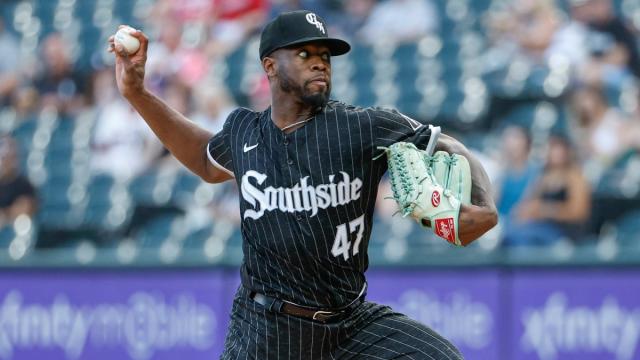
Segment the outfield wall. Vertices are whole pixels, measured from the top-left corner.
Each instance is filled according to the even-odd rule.
[[[368,273],[370,282],[369,299],[391,305],[395,309],[435,328],[458,345],[468,360],[526,360],[531,359],[632,360],[640,357],[640,269],[606,268],[519,269],[479,267],[475,268],[375,270]],[[0,359],[48,360],[63,359],[138,359],[215,359],[221,350],[233,295],[239,282],[236,269],[225,268],[176,270],[6,270],[0,273]]]

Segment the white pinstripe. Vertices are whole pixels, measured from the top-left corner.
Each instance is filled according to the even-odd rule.
[[[311,343],[310,347],[311,351],[310,354],[311,358],[314,358],[313,352],[314,350],[314,336],[315,324],[311,324],[311,334],[310,339],[311,337]],[[303,339],[302,341],[302,335],[301,337],[300,342],[302,348]],[[301,336],[302,334],[302,332],[301,331]]]
[[[297,146],[297,134],[300,129],[300,127],[292,132],[289,136],[285,135],[283,136],[289,138],[293,133],[294,140],[289,142],[291,146]],[[312,276],[311,279],[316,290],[317,291],[312,292],[313,297],[316,304],[318,303],[318,298],[317,300],[316,294],[319,288],[316,282],[316,278]],[[294,240],[293,244],[300,263],[301,264],[303,263],[300,250],[298,249],[297,242]],[[293,227],[298,225],[296,222],[290,222],[288,228],[292,239],[296,238],[293,233]],[[293,184],[297,181],[293,177],[290,166],[286,168],[288,168],[289,176],[289,184]],[[289,159],[289,147],[285,145],[285,158]],[[301,279],[305,278],[304,274],[302,273],[302,269],[299,268]],[[308,123],[303,125],[303,127],[308,124]],[[313,259],[313,256],[308,258]]]
[[[392,330],[397,331],[409,337],[414,339],[419,342],[432,346],[444,355],[449,359],[451,358],[444,352],[432,344],[421,338],[414,336],[399,329],[392,327],[379,323],[375,323],[372,325],[386,328]],[[449,351],[453,351],[447,344],[443,342],[439,339],[431,334],[423,330],[408,323],[402,323],[410,326],[423,333],[427,336],[435,340],[445,346]],[[393,319],[387,319],[391,321],[396,322],[398,320]]]
[[[268,221],[269,228],[272,236],[271,237],[274,243],[276,249],[279,249],[277,238],[273,230],[272,223]],[[273,257],[278,263],[278,268],[282,269],[287,268],[280,263],[280,257],[276,253]],[[287,276],[283,276],[279,280],[288,283],[288,288],[293,288]],[[291,263],[290,254],[286,251],[281,251],[283,252],[278,251],[279,253],[283,253],[288,258],[287,262]],[[273,148],[269,145],[270,155],[273,159]],[[269,144],[272,144],[273,140],[271,136],[271,132],[269,132]],[[267,160],[265,156],[264,161],[264,168],[267,169]],[[264,222],[260,224],[264,227]],[[256,155],[257,157],[257,152]]]
[[[316,266],[321,268],[321,265],[316,263],[322,259],[323,257],[318,249],[318,245],[320,242],[316,238],[314,233],[312,230],[311,234],[316,251],[317,259],[312,259]],[[307,164],[312,164],[310,157],[309,145],[309,141],[305,141],[305,145],[307,154]],[[304,125],[305,133],[305,138],[307,139],[309,138],[308,131],[309,127]],[[308,216],[304,216],[305,219],[310,229],[311,227],[311,223]],[[332,288],[336,288],[336,287],[332,278],[329,278],[329,282]],[[301,166],[298,154],[296,154],[296,159],[299,169]],[[323,234],[323,238],[326,238],[323,227],[320,222],[320,227]],[[328,248],[325,248],[325,254],[328,254]],[[317,124],[317,118],[314,122]]]
[[[395,339],[391,338],[387,340],[390,341],[401,344],[402,345],[414,350],[416,352],[422,353],[422,354],[427,356],[429,359],[436,360],[435,358],[416,347],[410,345]],[[373,344],[369,344],[373,346],[379,347],[386,350],[397,353],[396,351],[390,348],[386,348],[378,345]],[[378,336],[378,334],[376,334],[367,330],[362,330],[363,333],[366,333],[371,335]]]
[[[289,345],[288,354],[290,355],[292,354],[291,349],[291,334],[290,329],[291,329],[289,321],[289,317],[287,315],[287,326],[288,344]]]
[[[280,329],[279,331],[280,316],[278,313],[274,313],[276,320],[275,319],[276,331],[276,349],[277,357],[280,358]],[[266,333],[265,336],[267,335]]]
[[[339,155],[342,154],[342,148],[340,138],[340,133],[338,125],[338,116],[337,111],[334,111],[335,115],[336,128],[337,132],[336,136],[338,143],[338,156],[341,164],[340,169],[344,169],[344,165],[342,162],[342,157]],[[329,122],[325,121],[325,127],[327,135],[327,147],[329,151],[329,157],[330,167],[334,169],[333,160],[334,156],[332,156],[331,151],[332,147],[330,141],[331,137],[329,134],[328,123]],[[337,212],[337,216],[339,224],[347,222],[352,219],[343,219],[339,212]],[[352,274],[349,275],[353,278],[353,282],[350,284],[358,284],[358,279]],[[334,224],[330,221],[332,228],[331,234],[332,232],[335,236],[335,230]],[[355,291],[352,287],[351,291]],[[344,302],[348,304],[348,300]],[[326,120],[326,114],[325,117]]]
[[[239,127],[245,129],[245,130],[241,138],[240,136],[236,137],[236,146],[240,146],[237,143],[238,139],[245,138],[248,127],[244,123],[248,116],[244,117]],[[259,264],[255,264],[255,266],[250,267],[256,271],[257,271],[259,277],[263,278],[261,272],[262,268]],[[239,152],[239,154],[243,154],[242,159],[243,166],[245,161],[250,163],[250,156],[244,156],[244,154]],[[246,242],[248,246],[247,247],[248,251],[251,252],[251,241],[247,236]],[[249,230],[246,222],[242,222],[243,231],[248,232]],[[253,134],[257,127],[252,127],[249,136],[250,139],[253,139]],[[252,256],[247,256],[250,262],[255,258]],[[258,240],[258,234],[256,234],[256,239],[250,239],[254,241]],[[257,160],[257,151],[254,151]],[[267,271],[267,277],[270,277],[270,275]],[[248,118],[251,120],[253,118]]]
[[[391,352],[398,355],[403,355],[415,360],[415,358],[407,354],[404,354],[399,352],[392,349],[386,348],[373,343],[366,343],[357,339],[353,339],[354,342],[362,344],[368,347],[373,347],[383,349]],[[432,357],[427,354],[426,354],[430,359],[434,359]]]
[[[357,355],[356,359],[362,359],[362,354],[350,351],[350,350],[342,348],[341,350],[345,352],[353,355]],[[384,360],[388,360],[385,358],[380,357],[370,354],[366,354],[368,355],[364,355],[368,358],[379,359]]]
[[[274,182],[279,184],[279,180],[277,176],[279,169],[275,166],[278,165],[274,162],[271,162],[271,166],[274,167],[270,174],[274,174]],[[269,131],[269,146],[272,158],[273,160],[273,147],[278,146],[272,137],[271,131]],[[279,239],[285,239],[283,229],[280,223],[280,218],[276,217],[277,224],[280,235]],[[288,259],[287,262],[292,263],[291,259],[291,255],[287,248],[285,244],[283,253],[285,254]],[[282,288],[283,287],[279,286],[279,292],[282,292]],[[266,158],[265,160],[265,170],[267,169]],[[276,285],[280,282],[277,281],[272,284]],[[270,122],[267,126],[273,125]],[[278,238],[274,236],[273,239],[275,240]],[[285,279],[288,277],[287,276],[281,277]],[[278,257],[277,254],[274,254],[276,258]],[[270,227],[272,222],[269,222]],[[288,286],[291,288],[291,285]],[[281,269],[284,267],[280,267]]]

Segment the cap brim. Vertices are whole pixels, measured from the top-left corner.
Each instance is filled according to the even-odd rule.
[[[350,44],[343,40],[335,38],[319,37],[307,37],[309,38],[304,38],[288,43],[282,45],[270,52],[283,48],[285,48],[312,42],[320,42],[326,44],[329,49],[331,56],[338,56],[343,55],[349,52],[351,48]],[[268,54],[264,55],[268,57]]]

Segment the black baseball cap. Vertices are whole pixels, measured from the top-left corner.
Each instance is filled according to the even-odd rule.
[[[346,41],[340,39],[328,37],[326,24],[322,18],[312,12],[303,10],[284,12],[268,23],[262,31],[259,51],[261,60],[277,49],[310,42],[320,41],[327,45],[332,56],[342,55],[348,52],[351,47]]]

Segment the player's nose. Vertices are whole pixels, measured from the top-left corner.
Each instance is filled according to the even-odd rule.
[[[317,59],[314,60],[311,65],[311,70],[316,71],[323,71],[323,72],[327,70],[327,66],[322,59],[317,58]]]

